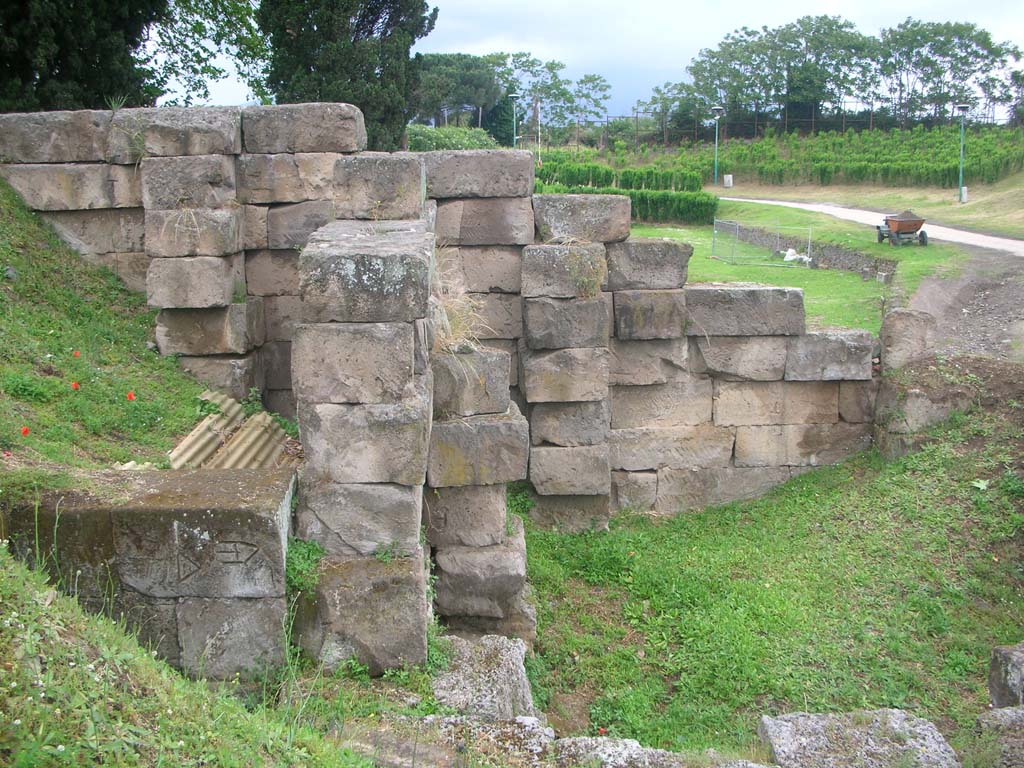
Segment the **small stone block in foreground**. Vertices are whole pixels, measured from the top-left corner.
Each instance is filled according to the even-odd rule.
[[[997,646],[993,649],[989,669],[988,686],[993,707],[1012,707],[1024,705],[1024,642],[1013,646]]]
[[[880,332],[881,350],[881,364],[884,371],[901,368],[911,362],[927,357],[934,352],[937,340],[937,320],[933,315],[922,311],[903,309],[898,309],[885,314]]]
[[[596,445],[606,442],[610,423],[610,404],[606,398],[599,401],[555,403],[536,403],[530,410],[531,441],[533,445],[549,444],[568,447],[577,446]]]
[[[503,543],[506,536],[507,504],[507,488],[503,483],[494,485],[428,488],[424,491],[424,518],[426,526],[426,537],[429,544],[435,547],[464,546],[473,547],[484,547]]]
[[[430,447],[427,474],[428,482],[432,487],[467,486],[501,484],[526,478],[529,453],[529,426],[516,405],[510,402],[508,410],[502,414],[490,414],[434,423],[430,436]]]
[[[683,288],[686,282],[689,262],[692,255],[692,247],[675,240],[665,238],[657,239],[640,238],[609,245],[607,249],[608,276],[607,285],[608,291],[671,289]]]
[[[606,283],[605,246],[600,243],[572,243],[567,244],[529,245],[523,249],[522,262],[522,297],[574,298],[587,293],[593,295]]]
[[[538,194],[533,196],[533,205],[538,239],[542,242],[577,241],[603,243],[623,241],[629,237],[631,210],[631,202],[629,196],[617,195]]]
[[[514,516],[509,519],[510,533],[503,543],[487,547],[464,547],[458,546],[438,548],[435,556],[437,568],[436,601],[438,612],[443,616],[464,616],[504,618],[510,613],[526,583],[526,544],[522,521]]]
[[[611,331],[611,320],[608,302],[602,298],[574,299],[563,299],[540,297],[525,299],[523,316],[526,341],[530,349],[552,349],[602,347],[607,346]]]
[[[511,720],[521,716],[535,716],[530,685],[524,666],[526,647],[522,640],[491,635],[474,640],[451,636],[452,659],[447,669],[436,676],[432,684],[434,695],[441,705],[453,708],[460,713],[490,720]]]
[[[179,601],[176,608],[181,669],[191,676],[219,680],[230,680],[235,674],[252,679],[284,663],[287,610],[284,596],[276,598],[250,599],[216,599],[188,597]]]
[[[434,378],[434,393],[433,402],[434,416],[439,419],[495,413],[503,413],[508,409],[511,356],[507,351],[495,349],[482,348],[453,354],[436,353],[429,359]]]
[[[566,349],[547,351],[535,351],[520,348],[522,370],[520,378],[520,385],[527,401],[531,403],[544,402],[568,402],[605,400],[608,395],[608,370],[610,354],[607,348]]]
[[[543,495],[606,495],[610,493],[610,473],[607,444],[594,446],[564,447],[534,446],[530,453],[530,467],[529,478],[537,493]]]
[[[393,153],[372,152],[338,158],[335,163],[333,196],[337,219],[414,219],[421,216],[425,199],[423,167],[419,155],[411,153]]]

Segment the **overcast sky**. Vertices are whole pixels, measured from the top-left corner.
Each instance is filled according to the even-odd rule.
[[[805,0],[731,0],[727,2],[681,2],[677,0],[590,0],[572,3],[556,0],[512,0],[504,3],[485,0],[433,0],[440,13],[434,30],[413,49],[420,52],[460,52],[476,54],[527,51],[544,61],[556,59],[566,64],[566,75],[574,79],[587,72],[603,75],[612,85],[609,114],[628,114],[637,100],[648,98],[654,86],[686,79],[685,68],[703,47],[715,47],[725,34],[740,27],[780,26],[805,15],[839,15],[853,22],[862,33],[876,35],[882,28],[894,26],[908,16],[925,21],[970,21],[991,32],[997,41],[1011,41],[1024,49],[1024,5],[1018,0],[903,0],[898,5],[890,0],[818,0],[812,3]],[[234,81],[214,85],[212,103],[236,104],[246,100],[245,88]]]

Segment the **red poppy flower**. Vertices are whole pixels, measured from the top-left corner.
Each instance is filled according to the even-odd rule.
[[[598,734],[603,736],[607,734],[607,729],[603,727],[599,727],[598,730]]]
[[[136,398],[134,391],[128,391],[126,397],[128,401],[134,401]]]
[[[80,390],[80,385],[78,381],[73,381],[71,384],[71,388],[76,391]]]
[[[73,356],[74,357],[80,357],[80,351],[76,350],[72,352]]]
[[[3,450],[3,457],[5,458],[9,458],[13,456],[12,452],[10,451],[5,450],[4,452]]]
[[[25,426],[21,427],[21,432],[22,436],[28,436],[30,432],[30,431],[29,427]]]

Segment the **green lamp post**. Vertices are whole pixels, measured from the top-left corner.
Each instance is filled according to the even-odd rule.
[[[720,119],[724,113],[724,107],[719,105],[711,106],[711,111],[714,116],[715,124],[715,139],[714,162],[714,186],[718,186],[718,154],[719,132],[719,125]]]
[[[512,107],[512,148],[515,149],[517,145],[517,115],[516,100],[520,95],[515,93],[510,93],[506,96],[510,99]]]
[[[964,163],[965,141],[965,125],[966,115],[970,107],[968,104],[956,104],[955,109],[961,114],[960,137],[959,174],[958,187],[958,199],[961,204],[965,203],[964,184]]]

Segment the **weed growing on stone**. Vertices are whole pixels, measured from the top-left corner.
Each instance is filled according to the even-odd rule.
[[[317,587],[319,576],[319,565],[326,553],[322,545],[315,541],[307,541],[292,537],[289,541],[287,550],[285,567],[286,587],[293,596],[312,592]]]

